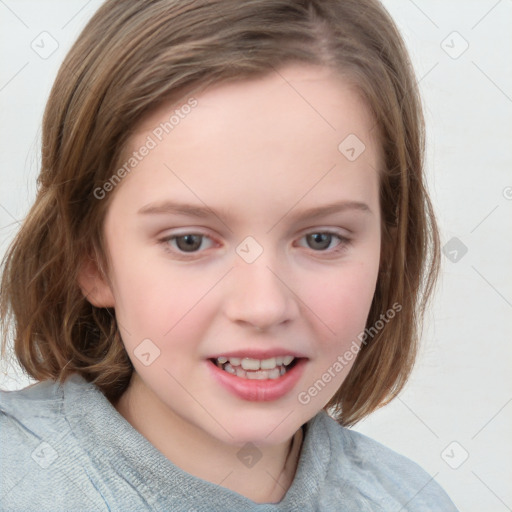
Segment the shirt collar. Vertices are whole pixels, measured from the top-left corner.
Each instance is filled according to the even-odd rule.
[[[208,496],[208,505],[213,509],[225,510],[226,504],[238,507],[242,510],[250,510],[252,506],[260,505],[228,489],[193,476],[177,467],[158,450],[122,416],[95,385],[86,381],[81,375],[74,373],[64,383],[64,409],[71,428],[81,446],[87,453],[93,465],[106,473],[117,473],[153,506],[171,505],[178,502],[183,509],[197,507],[199,497]],[[329,462],[325,446],[318,446],[322,439],[326,441],[327,432],[323,420],[327,413],[321,411],[304,426],[304,438],[294,481],[281,501],[270,510],[290,510],[299,505],[303,507],[314,506],[315,499],[325,475]]]

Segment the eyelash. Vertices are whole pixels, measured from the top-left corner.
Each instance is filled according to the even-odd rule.
[[[193,256],[198,254],[202,251],[185,252],[170,248],[170,242],[177,239],[192,235],[195,236],[202,237],[201,242],[205,238],[212,238],[204,234],[200,233],[189,232],[189,233],[167,236],[157,241],[164,246],[164,250],[169,253],[173,254],[174,257],[184,260],[189,260],[193,259]],[[325,253],[330,256],[337,255],[347,249],[351,242],[351,240],[334,231],[326,230],[322,231],[314,231],[304,234],[300,239],[313,235],[330,235],[339,239],[340,243],[333,249],[329,250],[316,250],[310,249],[315,253]]]

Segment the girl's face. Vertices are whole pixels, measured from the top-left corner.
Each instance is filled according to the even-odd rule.
[[[125,160],[133,167],[116,187],[104,226],[111,263],[110,284],[105,286],[116,312],[121,335],[136,372],[127,393],[137,394],[137,401],[158,425],[206,434],[226,444],[258,443],[262,445],[285,442],[326,404],[340,386],[354,362],[346,352],[356,353],[375,290],[380,257],[379,152],[372,128],[374,122],[361,99],[343,80],[324,68],[294,65],[262,78],[215,86],[179,105],[160,107],[137,128]]]

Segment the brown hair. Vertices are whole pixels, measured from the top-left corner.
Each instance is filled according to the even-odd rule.
[[[403,388],[414,363],[423,315],[440,266],[438,231],[423,177],[424,128],[421,105],[412,67],[398,31],[385,9],[375,0],[108,0],[93,16],[66,57],[58,73],[45,110],[42,135],[42,162],[36,201],[5,256],[1,287],[2,357],[5,353],[11,319],[14,337],[14,353],[22,368],[35,380],[55,379],[62,383],[71,373],[80,373],[88,382],[94,382],[111,402],[115,402],[127,387],[134,368],[122,344],[113,309],[94,307],[85,299],[76,281],[85,254],[96,257],[99,268],[107,268],[102,225],[113,192],[99,201],[92,192],[112,176],[133,130],[143,117],[164,102],[178,101],[187,93],[215,83],[261,76],[290,63],[319,64],[336,70],[354,82],[373,113],[383,152],[381,180],[382,235],[381,268],[366,327],[372,328],[393,305],[400,305],[400,313],[363,343],[352,369],[328,406],[340,423],[350,426],[393,398]]]

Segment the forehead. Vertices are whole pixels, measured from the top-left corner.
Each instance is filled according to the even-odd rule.
[[[325,145],[334,144],[349,134],[358,134],[367,146],[376,143],[377,132],[373,117],[353,81],[327,67],[302,64],[292,64],[257,78],[249,78],[211,85],[194,96],[199,105],[180,118],[179,126],[172,126],[172,139],[178,144],[193,147],[199,144],[206,146],[205,138],[229,133],[231,143],[240,142],[247,148],[263,142],[267,148],[277,145],[283,148],[283,142],[303,135],[306,130],[312,138],[316,136],[325,138]],[[175,111],[191,97],[185,95],[179,104],[165,104],[156,109],[139,124],[134,138],[154,130],[163,122],[169,121]],[[190,131],[194,131],[196,137],[189,137]],[[247,133],[255,136],[247,139]],[[183,117],[190,120],[185,124]],[[377,166],[376,158],[372,163]]]
[[[190,98],[185,96],[180,104],[161,105],[138,126],[125,155],[125,159],[151,139],[155,145],[121,184],[140,207],[144,201],[164,200],[167,196],[179,193],[183,199],[196,201],[202,197],[211,202],[218,201],[229,208],[228,197],[242,203],[248,211],[252,206],[273,198],[290,207],[303,197],[304,206],[330,194],[332,199],[345,191],[348,199],[374,202],[378,194],[379,149],[372,116],[359,94],[345,80],[328,69],[314,66],[293,65],[256,79],[247,79],[211,86],[194,96],[195,107],[180,109]]]

